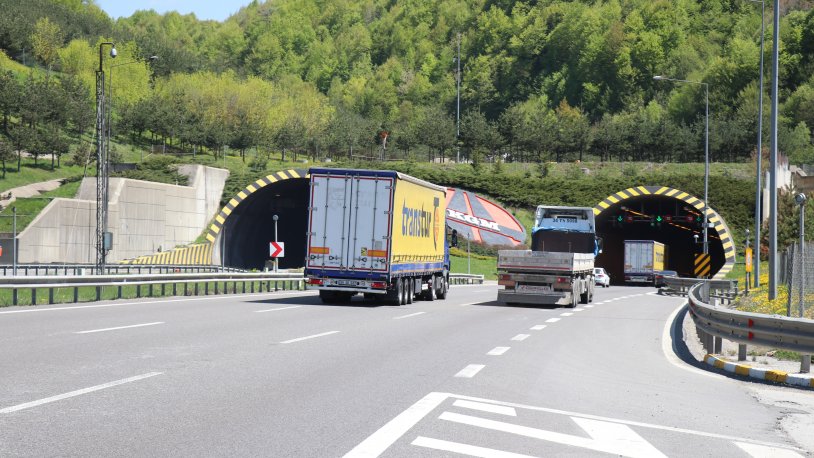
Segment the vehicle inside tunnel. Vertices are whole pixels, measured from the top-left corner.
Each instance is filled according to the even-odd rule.
[[[667,260],[665,270],[674,270],[682,277],[694,277],[694,264],[695,254],[703,252],[703,216],[700,211],[683,200],[662,195],[645,194],[619,201],[605,209],[596,216],[597,235],[603,239],[603,251],[596,259],[596,266],[605,268],[614,284],[624,284],[624,240],[651,240],[663,243],[667,250]],[[711,265],[711,274],[715,274],[726,262],[724,250],[720,236],[715,229],[711,228],[708,231],[708,242]]]
[[[300,268],[304,266],[306,245],[308,194],[309,196],[308,178],[292,178],[272,183],[250,194],[236,207],[225,221],[221,234],[222,238],[217,241],[225,248],[224,265],[230,267],[261,270],[270,264],[269,243],[275,240],[275,226],[274,215],[278,215],[277,226],[277,241],[285,243],[285,256],[279,259],[279,269]]]

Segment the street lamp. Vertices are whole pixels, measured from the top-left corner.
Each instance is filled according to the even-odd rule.
[[[703,254],[709,254],[708,239],[708,207],[709,167],[709,96],[708,84],[703,82],[670,78],[665,76],[657,75],[652,78],[657,81],[669,81],[700,85],[704,86],[705,90],[705,169],[704,192],[704,197],[703,248]]]
[[[762,201],[762,133],[763,101],[764,49],[765,20],[765,0],[750,0],[749,1],[761,4],[761,29],[760,52],[760,69],[758,95],[758,116],[757,139],[756,180],[755,229],[755,246],[757,253],[753,258],[753,262],[754,288],[760,287],[760,245],[762,217],[761,219]]]
[[[117,54],[114,42],[101,42],[99,46],[99,67],[96,73],[96,158],[97,162],[96,201],[96,263],[99,274],[104,274],[106,253],[107,248],[106,244],[107,238],[105,228],[106,215],[103,201],[106,195],[105,180],[107,173],[105,134],[105,100],[103,58],[103,46],[110,45],[110,57],[115,58]]]
[[[278,215],[274,214],[273,216],[274,226],[274,240],[276,244],[278,241],[278,231],[277,224],[279,218]],[[274,259],[274,273],[278,272],[278,259],[276,256]]]

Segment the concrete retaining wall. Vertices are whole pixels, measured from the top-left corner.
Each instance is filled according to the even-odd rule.
[[[172,249],[192,242],[200,235],[217,211],[228,171],[199,165],[185,165],[179,171],[189,176],[189,187],[119,178],[110,178],[108,228],[113,234],[113,247],[106,260],[113,262]],[[19,262],[44,263],[64,262],[71,263],[92,263],[96,261],[96,178],[84,178],[76,199],[55,198],[19,236]]]

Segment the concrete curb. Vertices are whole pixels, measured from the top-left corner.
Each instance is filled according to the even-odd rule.
[[[814,388],[814,377],[809,377],[801,375],[790,374],[786,372],[778,370],[757,368],[746,365],[729,362],[711,354],[707,354],[704,359],[707,364],[734,374],[771,382],[788,384],[789,385]]]

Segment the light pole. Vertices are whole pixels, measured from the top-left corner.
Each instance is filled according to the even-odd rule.
[[[274,242],[277,243],[278,241],[278,230],[277,232],[278,220],[279,218],[277,214],[273,215],[274,227]],[[276,256],[274,259],[274,273],[278,272],[278,259]]]
[[[457,56],[456,61],[457,65],[456,78],[456,91],[457,95],[456,110],[456,164],[460,162],[460,91],[461,74],[460,65],[460,48],[461,36],[458,32],[457,39]]]
[[[709,170],[710,166],[709,161],[709,96],[708,84],[703,82],[671,78],[664,76],[657,75],[652,78],[657,81],[669,81],[692,84],[701,85],[705,87],[705,144],[704,148],[705,154],[705,168],[704,191],[704,196],[703,247],[703,254],[709,254],[708,239],[708,211],[709,207],[708,200],[709,174]]]
[[[753,281],[755,289],[760,286],[760,262],[761,228],[762,220],[761,216],[762,204],[762,129],[763,103],[764,45],[765,23],[765,0],[750,0],[749,1],[761,4],[761,29],[760,52],[760,69],[758,95],[758,117],[757,140],[756,175],[756,193],[755,216],[755,247],[758,255],[753,255]]]
[[[96,151],[97,169],[96,192],[96,262],[98,274],[104,274],[107,247],[106,226],[106,218],[104,200],[107,194],[105,178],[107,174],[105,135],[106,130],[105,121],[105,82],[103,64],[103,47],[108,44],[111,48],[110,53],[111,58],[115,58],[117,54],[114,42],[101,42],[99,46],[99,67],[96,73]]]
[[[775,0],[773,16],[773,38],[771,92],[770,146],[770,174],[769,178],[770,198],[769,221],[769,279],[768,300],[774,300],[777,295],[777,179],[776,175],[777,163],[778,95],[779,47],[780,11],[779,0]]]
[[[17,258],[18,260],[17,251],[18,246],[17,241],[17,229],[16,225],[17,221],[17,211],[16,206],[12,206],[13,220],[13,248],[12,252],[13,266],[13,276],[17,276]]]
[[[804,293],[806,277],[805,276],[805,250],[804,223],[805,205],[807,198],[804,193],[798,193],[795,197],[795,201],[800,207],[799,233],[800,255],[800,275],[799,298],[799,317],[803,318],[805,309],[804,302]],[[801,355],[801,373],[810,373],[811,355]],[[791,288],[789,288],[789,297],[791,294]],[[790,316],[790,307],[788,313]]]

